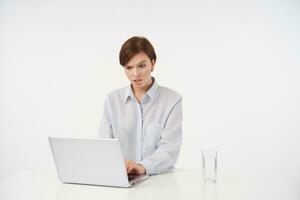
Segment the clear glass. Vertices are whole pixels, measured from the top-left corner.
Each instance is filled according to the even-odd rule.
[[[210,182],[215,183],[217,180],[217,154],[218,154],[217,150],[202,150],[202,164],[203,176],[204,182]]]

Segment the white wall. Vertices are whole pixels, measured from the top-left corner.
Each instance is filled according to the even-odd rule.
[[[300,118],[300,68],[300,3],[296,1],[155,1],[52,1],[48,0],[16,1],[2,0],[0,5],[0,82],[0,181],[21,170],[50,168],[54,167],[47,139],[48,135],[92,137],[96,135],[102,111],[103,101],[108,92],[128,84],[127,80],[118,62],[118,54],[121,44],[132,35],[142,35],[148,37],[155,47],[158,55],[157,67],[154,74],[159,84],[175,89],[183,95],[184,123],[183,144],[178,167],[200,167],[201,161],[199,152],[201,148],[215,148],[219,150],[220,170],[222,174],[239,173],[251,174],[257,172],[288,173],[300,179],[300,130],[299,126]]]

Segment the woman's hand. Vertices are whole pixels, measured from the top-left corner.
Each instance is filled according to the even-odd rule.
[[[127,170],[127,174],[134,174],[141,175],[146,173],[144,166],[140,164],[138,164],[135,162],[131,160],[125,160],[126,170]]]

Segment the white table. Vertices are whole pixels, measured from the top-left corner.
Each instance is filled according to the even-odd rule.
[[[221,179],[215,184],[208,184],[203,183],[200,169],[178,169],[173,172],[152,176],[148,179],[132,188],[119,188],[95,186],[71,184],[62,184],[58,179],[55,171],[22,171],[10,177],[0,184],[0,199],[3,200],[104,200],[113,199],[124,200],[128,199],[133,200],[156,200],[165,199],[177,200],[184,199],[188,200],[192,199],[215,200],[259,200],[257,199],[266,200],[300,200],[300,183],[295,179],[280,179],[277,177],[255,177],[249,178],[235,176]]]

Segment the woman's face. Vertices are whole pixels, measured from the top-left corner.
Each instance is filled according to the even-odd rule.
[[[126,75],[134,88],[139,88],[141,89],[146,88],[152,83],[151,76],[151,71],[153,70],[154,66],[154,61],[151,61],[149,57],[144,52],[140,52],[131,58],[131,60],[124,67],[124,68]]]

